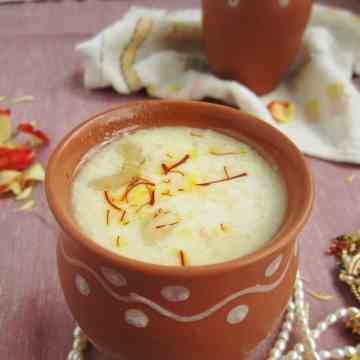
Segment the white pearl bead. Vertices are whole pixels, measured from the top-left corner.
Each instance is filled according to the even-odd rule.
[[[295,360],[299,359],[299,355],[295,352],[291,351],[293,352],[288,353],[287,358],[286,356],[286,360]]]
[[[314,329],[316,330],[312,330],[312,336],[314,339],[318,339],[320,337],[321,333],[318,329]]]
[[[282,353],[286,348],[286,344],[284,340],[279,340],[276,344],[277,349],[279,349]]]
[[[83,333],[78,334],[80,335],[74,336],[74,341],[77,340],[82,342],[87,343],[87,339],[88,340],[85,334]]]
[[[347,309],[343,308],[340,308],[342,309],[338,309],[335,313],[335,316],[337,316],[337,318],[342,318],[346,317],[348,312]]]
[[[309,337],[308,342],[309,345],[312,350],[315,350],[316,348],[316,344],[315,340],[311,337]]]
[[[295,289],[294,297],[295,299],[295,303],[296,301],[300,296],[300,298],[304,298],[304,291],[302,287]]]
[[[304,346],[303,344],[299,343],[300,344],[296,344],[295,347],[295,351],[298,353],[303,353],[305,351]]]
[[[306,317],[305,309],[304,308],[304,304],[299,304],[297,305],[296,314],[299,316],[303,318],[304,317]]]
[[[277,348],[273,348],[270,353],[270,356],[274,358],[275,359],[279,359],[281,355],[281,353]]]
[[[345,352],[341,349],[335,349],[331,351],[331,356],[336,359],[341,359],[345,357]]]
[[[287,321],[285,321],[282,327],[282,329],[289,332],[291,331],[293,326],[291,322]]]
[[[302,322],[305,318],[306,320],[306,315],[303,309],[304,308],[299,306],[297,309],[296,314],[296,316],[300,322],[300,319]]]
[[[295,306],[294,301],[293,303],[292,301],[288,303],[288,311],[294,311],[295,310]]]
[[[337,320],[338,320],[336,315],[334,314],[330,314],[326,319],[327,324],[330,325],[334,324]]]
[[[356,353],[356,349],[354,347],[350,346],[346,346],[343,350],[344,350],[346,356],[350,357],[355,355]]]
[[[308,319],[304,313],[303,313],[301,318],[301,322],[305,324],[307,327],[308,325]]]
[[[286,316],[286,319],[289,321],[294,321],[295,317],[295,314],[292,312],[288,312]]]
[[[84,357],[82,353],[75,350],[72,350],[69,354],[67,358],[67,360],[84,360]]]
[[[83,333],[80,327],[78,326],[76,326],[74,330],[73,335],[75,337],[81,336]]]
[[[308,339],[312,339],[312,334],[311,330],[307,327],[305,327],[304,329],[303,327],[303,331],[306,336]]]
[[[299,326],[298,327],[300,332],[305,336],[307,336],[306,331],[308,328],[304,323],[299,323]]]
[[[83,351],[85,349],[86,345],[86,341],[84,341],[78,338],[76,338],[73,343],[73,348],[74,350]]]
[[[286,343],[289,339],[289,333],[286,331],[281,331],[279,335],[279,339],[283,339]]]
[[[329,325],[325,322],[320,322],[319,324],[318,322],[317,329],[321,332],[323,332],[327,330],[328,326]]]
[[[319,354],[322,359],[330,359],[331,357],[331,353],[329,351],[323,350],[322,352],[321,350]]]

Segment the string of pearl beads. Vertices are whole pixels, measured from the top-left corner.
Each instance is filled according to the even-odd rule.
[[[288,305],[286,317],[274,346],[270,352],[269,360],[301,360],[306,353],[306,359],[314,360],[329,359],[345,359],[356,355],[360,355],[360,344],[356,347],[348,346],[341,348],[336,348],[330,351],[326,350],[317,351],[317,346],[316,342],[327,329],[339,322],[360,314],[360,310],[356,308],[341,308],[330,314],[322,321],[317,324],[313,330],[310,329],[308,317],[306,313],[306,308],[304,300],[304,294],[303,283],[298,274],[295,282],[294,295]],[[294,346],[294,349],[286,353],[285,352],[290,335],[296,323],[303,341]]]

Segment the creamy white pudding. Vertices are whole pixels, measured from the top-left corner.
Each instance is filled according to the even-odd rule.
[[[74,216],[85,234],[100,245],[120,255],[146,262],[167,265],[190,266],[212,264],[232,260],[255,251],[272,238],[282,224],[287,204],[286,187],[278,171],[252,148],[230,137],[214,131],[181,127],[162,127],[141,130],[115,138],[90,152],[83,160],[73,181],[72,198]]]

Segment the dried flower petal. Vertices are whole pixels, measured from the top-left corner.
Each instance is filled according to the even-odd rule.
[[[34,208],[35,206],[35,202],[34,200],[30,200],[26,202],[17,210],[20,211],[28,211]]]
[[[1,109],[0,107],[0,144],[2,144],[9,140],[11,136],[12,130],[11,123],[10,110],[8,109]]]
[[[24,200],[30,197],[32,192],[32,186],[28,186],[30,187],[25,188],[21,193],[16,196],[16,200]]]
[[[282,124],[288,123],[292,121],[295,115],[295,105],[287,101],[272,101],[267,107],[275,121],[279,123],[284,123]]]
[[[41,165],[38,163],[32,166],[22,173],[20,171],[10,170],[6,170],[0,171],[0,193],[11,192],[16,196],[16,200],[22,200],[29,197],[32,191],[32,187],[26,185],[30,182],[37,181],[43,181],[45,176],[44,170]]]
[[[44,181],[45,177],[45,171],[39,162],[32,165],[35,155],[33,146],[46,145],[50,142],[46,134],[39,130],[35,129],[35,123],[26,123],[20,124],[17,128],[17,132],[23,133],[31,135],[31,144],[27,143],[15,143],[13,135],[13,131],[11,125],[11,113],[9,109],[0,109],[0,194],[11,193],[15,196],[16,200],[22,200],[30,198],[32,187],[31,183],[37,181]],[[28,96],[24,96],[15,100],[15,102],[32,101],[34,97]],[[25,204],[20,210],[28,210],[34,206],[33,199]],[[5,99],[0,97],[0,100]]]
[[[30,95],[26,95],[24,96],[20,96],[14,99],[12,102],[15,104],[26,102],[30,102],[34,101],[34,97]]]
[[[0,186],[7,186],[17,179],[21,176],[21,172],[13,170],[2,170],[4,171],[0,171]]]
[[[31,181],[36,181],[43,182],[45,179],[45,171],[43,167],[40,163],[35,163],[27,169],[23,174],[22,179],[25,183]]]
[[[16,191],[17,195],[21,189],[20,181],[21,177],[21,172],[10,170],[6,170],[4,171],[0,171],[0,195],[6,193],[11,192],[15,193]]]
[[[20,182],[18,181],[14,181],[8,185],[8,190],[12,192],[15,196],[19,196],[23,190]]]
[[[33,125],[29,123],[22,123],[18,125],[17,130],[19,132],[25,133],[30,135],[33,136],[36,141],[34,145],[36,146],[39,145],[45,145],[49,144],[50,141],[48,137],[43,131],[36,129],[35,129]]]
[[[15,148],[13,149],[4,147],[0,147],[0,170],[16,170],[20,171],[24,170],[30,166],[34,158],[34,154],[33,150],[26,148]]]
[[[316,299],[320,301],[331,301],[333,298],[333,296],[329,294],[327,294],[315,292],[309,289],[306,289],[306,292],[311,296]]]

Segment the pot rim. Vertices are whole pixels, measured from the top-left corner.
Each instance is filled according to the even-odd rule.
[[[142,101],[132,101],[95,115],[78,125],[64,137],[56,147],[49,159],[46,172],[45,187],[46,195],[49,207],[62,230],[74,241],[85,248],[91,253],[97,255],[116,268],[126,268],[130,270],[156,276],[184,278],[199,277],[217,275],[243,267],[259,261],[278,252],[296,238],[309,218],[314,203],[314,187],[311,173],[303,155],[292,141],[273,126],[249,114],[227,106],[211,104],[203,102],[188,101],[144,100]],[[211,112],[221,111],[236,118],[244,117],[244,113],[252,121],[258,122],[257,126],[270,128],[272,132],[277,132],[282,141],[297,155],[297,168],[300,168],[305,175],[303,181],[305,190],[302,204],[298,204],[302,209],[293,222],[293,226],[284,234],[279,234],[280,230],[263,246],[251,253],[242,257],[219,263],[206,265],[183,267],[162,265],[144,262],[116,254],[100,245],[82,232],[79,226],[66,208],[57,202],[58,191],[56,191],[55,170],[60,157],[70,141],[79,138],[82,128],[88,124],[95,121],[100,117],[104,117],[124,108],[144,107],[166,106],[168,108],[173,106],[194,107]],[[282,222],[285,223],[286,216]]]

